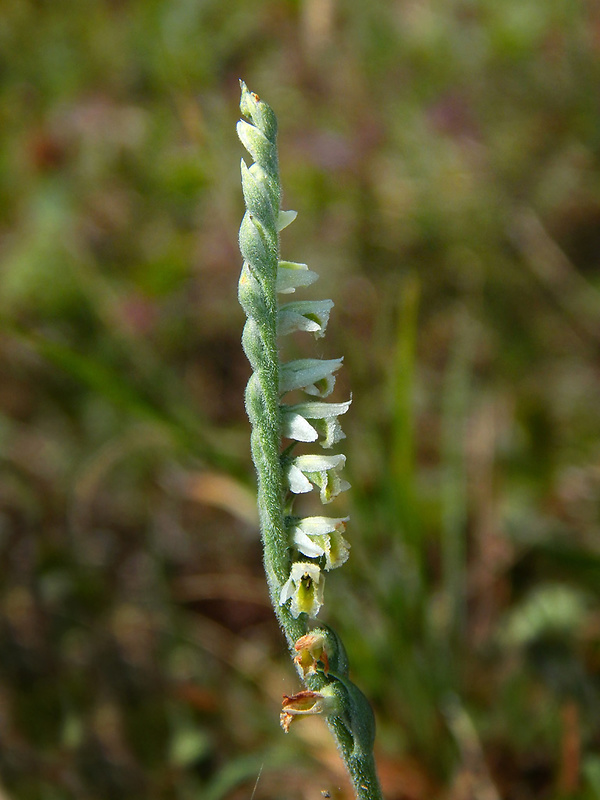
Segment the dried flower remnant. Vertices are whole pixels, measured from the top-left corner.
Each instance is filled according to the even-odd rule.
[[[309,690],[305,690],[291,696],[283,695],[282,710],[280,716],[280,723],[285,732],[288,733],[291,722],[298,716],[314,715],[329,716],[339,713],[339,708],[337,699],[332,689],[325,687],[321,692],[317,692]]]
[[[317,672],[318,661],[322,663],[324,668],[324,674],[327,675],[329,668],[329,661],[325,646],[325,638],[322,633],[316,632],[312,632],[301,637],[295,643],[294,648],[297,654],[294,659],[298,669],[302,674],[304,678]]]

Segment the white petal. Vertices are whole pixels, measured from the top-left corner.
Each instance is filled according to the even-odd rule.
[[[323,547],[319,546],[316,542],[312,541],[310,537],[299,528],[292,529],[293,536],[292,540],[297,549],[303,554],[309,557],[316,558],[324,555],[325,551]]]
[[[277,227],[278,231],[281,231],[291,224],[295,220],[297,216],[297,212],[292,210],[284,211],[280,210],[277,223]]]
[[[316,321],[308,318],[297,312],[292,309],[281,309],[278,315],[278,335],[286,335],[296,331],[319,332],[321,328],[320,324]]]
[[[298,436],[290,436],[298,441],[315,441],[318,436],[322,436],[321,447],[327,449],[346,437],[337,418],[338,415],[345,414],[350,406],[351,400],[342,403],[306,402],[290,406],[282,405],[281,407],[285,426],[287,419],[292,415],[299,414],[304,420],[316,420],[315,424],[310,428],[318,434],[312,439],[302,439]]]
[[[337,532],[333,532],[329,537],[329,547],[326,553],[326,563],[325,568],[327,571],[342,566],[348,560],[350,545],[342,535]]]
[[[348,410],[351,404],[351,400],[340,403],[333,403],[314,401],[308,401],[289,407],[290,410],[296,411],[304,417],[308,419],[325,419],[345,414]]]
[[[309,615],[312,617],[316,617],[323,603],[324,591],[325,577],[326,576],[322,575],[319,581],[314,585],[316,586],[314,599],[313,606]]]
[[[337,418],[323,420],[324,428],[324,437],[321,445],[324,449],[328,449],[338,442],[346,438],[346,437]]]
[[[295,292],[296,288],[302,287],[310,285],[317,280],[319,276],[316,272],[309,270],[306,264],[281,260],[278,265],[276,291],[283,294],[287,294]]]
[[[343,479],[340,479],[338,489],[338,493],[340,493],[348,490],[351,488],[351,484],[347,481]],[[337,497],[337,492],[336,495]]]
[[[292,464],[288,467],[288,479],[290,486],[294,483],[300,487],[301,485],[297,473],[302,473],[309,483],[319,488],[321,503],[328,504],[340,493],[350,488],[350,484],[338,476],[345,463],[345,458],[343,454],[331,456],[309,455],[299,456],[293,460]],[[309,491],[303,484],[302,492]],[[301,492],[292,489],[296,494]]]
[[[296,562],[292,564],[291,573],[291,577],[295,583],[299,582],[305,574],[309,575],[315,584],[318,584],[322,576],[320,567],[316,564],[308,562]]]
[[[320,609],[323,601],[324,586],[325,578],[317,564],[298,562],[298,565],[294,564],[292,568],[292,576],[294,572],[294,567],[299,566],[303,569],[296,583],[296,590],[292,598],[290,606],[290,611],[295,618],[298,618],[301,613],[306,613],[311,617],[315,617]],[[310,591],[312,595],[310,607],[306,608],[304,602],[300,606],[301,581],[306,574],[312,579],[312,585]]]
[[[291,575],[283,586],[281,590],[279,603],[282,605],[286,603],[293,595],[295,590],[295,587],[292,575]]]
[[[299,456],[294,460],[293,464],[304,473],[313,473],[326,471],[332,469],[337,470],[341,469],[345,465],[346,459],[345,455],[339,454],[330,456],[320,455],[310,455]]]
[[[313,331],[318,338],[324,335],[328,323],[330,312],[334,305],[332,300],[322,300],[320,301],[298,301],[286,304],[280,307],[278,315],[278,332],[282,335],[298,330]]]
[[[341,367],[344,358],[326,360],[316,359],[300,359],[283,364],[280,373],[280,390],[281,394],[297,389],[302,389],[308,393],[321,396],[326,396],[332,392],[335,384],[333,373]]]
[[[298,494],[310,492],[312,489],[312,485],[299,468],[292,464],[288,468],[287,475],[289,488],[292,493]]]
[[[349,519],[349,517],[341,518],[331,518],[323,516],[316,516],[312,517],[307,517],[300,520],[295,527],[299,528],[309,536],[316,535],[321,535],[331,533],[337,530],[343,532],[345,528],[345,524]]]
[[[292,439],[299,442],[312,442],[318,440],[318,431],[300,414],[293,412],[284,411],[282,415],[282,433],[284,437]]]

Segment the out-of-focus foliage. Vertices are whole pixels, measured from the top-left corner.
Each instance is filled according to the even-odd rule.
[[[298,686],[267,602],[257,535],[243,391],[249,371],[238,342],[244,317],[234,297],[240,263],[236,238],[242,212],[236,131],[239,76],[266,98],[278,113],[285,205],[300,210],[298,222],[283,234],[284,256],[311,264],[323,277],[319,294],[336,300],[324,357],[346,356],[338,398],[355,398],[344,425],[352,491],[335,509],[350,514],[351,559],[328,583],[323,618],[338,627],[348,647],[355,680],[374,701],[378,722],[377,754],[387,800],[439,798],[597,798],[600,794],[600,377],[600,125],[600,12],[584,0],[370,0],[4,0],[0,17],[0,558],[0,780],[4,797],[21,800],[224,799],[350,797],[326,731],[307,722],[285,737],[277,726],[280,697]],[[288,357],[303,353],[302,338],[289,345]]]

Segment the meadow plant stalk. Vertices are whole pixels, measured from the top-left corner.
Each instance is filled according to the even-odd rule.
[[[253,371],[246,389],[246,408],[252,426],[251,447],[258,478],[258,503],[266,573],[271,601],[288,643],[296,668],[307,688],[282,700],[281,724],[286,732],[293,721],[304,715],[320,714],[326,719],[349,771],[358,800],[382,800],[373,755],[375,729],[373,712],[363,693],[349,680],[347,655],[337,634],[326,625],[310,626],[324,602],[325,573],[345,563],[351,547],[343,536],[347,519],[321,516],[300,517],[293,513],[294,496],[318,489],[322,503],[328,503],[350,486],[339,474],[345,463],[345,455],[295,454],[297,443],[318,443],[327,450],[345,437],[337,418],[349,409],[350,401],[335,403],[321,401],[333,391],[336,373],[343,360],[303,359],[280,363],[278,338],[294,331],[306,331],[323,337],[333,303],[329,300],[279,303],[278,294],[286,295],[315,281],[319,277],[304,264],[280,260],[279,232],[294,220],[296,212],[280,210],[281,194],[276,140],[277,120],[271,108],[241,82],[241,119],[237,125],[238,136],[254,161],[249,168],[242,158],[242,185],[246,209],[240,229],[240,249],[244,260],[239,285],[239,300],[248,317],[241,341]],[[284,401],[289,392],[302,391],[309,397],[291,405]]]

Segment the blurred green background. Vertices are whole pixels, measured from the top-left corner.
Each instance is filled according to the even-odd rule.
[[[0,15],[0,785],[7,800],[249,800],[349,800],[349,788],[333,745],[320,721],[297,724],[286,737],[277,726],[281,695],[299,689],[263,585],[243,391],[250,370],[239,345],[244,316],[237,304],[240,145],[236,137],[240,76],[273,107],[279,117],[284,206],[301,212],[281,241],[285,258],[307,262],[322,278],[304,297],[330,297],[337,303],[325,341],[286,343],[286,353],[346,358],[334,399],[354,398],[344,424],[351,489],[333,509],[350,516],[351,561],[329,578],[322,618],[339,630],[349,650],[354,679],[373,701],[378,721],[377,757],[387,800],[600,798],[600,275],[600,7],[578,0],[3,0]]]

